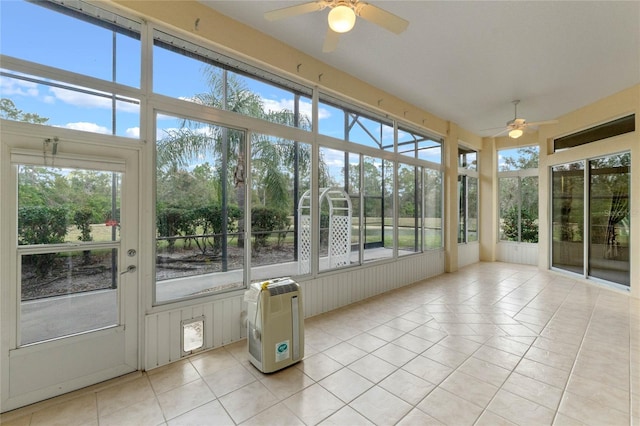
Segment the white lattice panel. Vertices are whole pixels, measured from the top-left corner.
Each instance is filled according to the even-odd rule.
[[[307,274],[311,272],[311,217],[307,215],[301,215],[299,222],[299,230],[298,253],[298,274]]]
[[[330,266],[332,268],[344,266],[348,265],[350,263],[351,241],[351,220],[350,216],[333,216],[330,221],[329,252],[328,250]]]
[[[351,249],[351,220],[352,206],[348,194],[339,188],[322,188],[319,195],[319,206],[325,201],[329,204],[329,230],[328,259],[330,268],[334,268],[349,265]],[[299,227],[298,232],[298,271],[300,275],[311,273],[311,250],[312,246],[311,235],[311,191],[307,190],[302,196],[298,204]]]

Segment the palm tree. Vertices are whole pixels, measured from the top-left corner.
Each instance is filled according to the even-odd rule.
[[[202,155],[214,157],[220,184],[216,186],[221,192],[217,198],[223,202],[223,221],[227,221],[225,211],[228,200],[228,192],[235,189],[235,200],[242,213],[238,225],[238,247],[243,246],[246,167],[244,155],[245,149],[244,132],[228,128],[184,119],[179,130],[171,131],[157,143],[157,168],[168,174],[188,166],[195,159]],[[252,167],[253,173],[260,173],[261,201],[269,206],[289,210],[297,208],[298,188],[288,188],[292,178],[296,185],[299,179],[299,170],[309,170],[312,150],[306,145],[302,145],[294,141],[262,135],[254,134],[251,141]],[[310,129],[310,122],[308,118],[288,110],[276,111],[265,111],[263,101],[259,95],[251,91],[238,75],[219,68],[207,67],[205,71],[210,91],[194,96],[193,100],[197,103],[281,124]],[[223,269],[226,256],[226,238],[223,238]],[[226,234],[229,225],[224,222],[222,229]],[[292,190],[294,195],[292,204],[289,195]]]

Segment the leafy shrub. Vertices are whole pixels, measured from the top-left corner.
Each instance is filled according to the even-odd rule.
[[[19,208],[18,213],[18,242],[20,245],[43,244],[57,244],[64,243],[65,237],[67,233],[67,217],[68,213],[67,209],[59,207],[33,206]],[[27,257],[34,261],[36,273],[40,276],[44,276],[50,273],[56,257],[55,253]]]
[[[179,235],[179,232],[183,224],[185,213],[185,209],[173,208],[170,207],[161,209],[157,213],[157,219],[156,224],[158,233],[160,237],[173,237]],[[172,252],[175,246],[175,239],[170,238],[166,239],[169,245],[169,251]]]
[[[522,209],[521,214],[521,229],[520,242],[538,243],[538,235],[537,212],[531,212],[526,209]],[[502,227],[505,238],[508,241],[518,241],[518,207],[512,207],[504,214]]]
[[[80,235],[77,240],[84,241],[92,241],[91,230],[90,224],[93,215],[93,211],[89,208],[84,207],[78,210],[74,213],[73,220],[76,226],[80,231]]]
[[[67,232],[67,209],[62,208],[39,206],[20,207],[18,214],[19,215],[18,226],[18,232],[19,244],[54,244],[63,243]]]
[[[270,234],[268,231],[287,230],[290,225],[290,220],[286,211],[263,206],[257,206],[252,209],[251,217],[252,227],[252,232],[255,233],[254,249],[258,250],[263,247],[267,247],[267,240]],[[286,234],[281,232],[278,236],[278,246]]]
[[[202,235],[213,234],[213,249],[214,253],[218,253],[221,249],[222,245],[222,240],[225,236],[222,234],[233,232],[237,229],[237,222],[242,216],[242,212],[237,206],[231,205],[227,205],[227,229],[223,230],[223,213],[222,206],[215,204],[210,204],[193,210],[193,217],[202,228]],[[205,237],[201,241],[195,240],[204,255],[207,249],[207,238]]]
[[[188,209],[170,207],[158,207],[157,218],[157,231],[160,238],[181,236],[185,237],[189,245],[193,240],[204,255],[211,247],[214,253],[218,253],[221,249],[223,234],[227,232],[234,232],[237,228],[237,222],[242,216],[241,210],[236,206],[227,206],[227,230],[223,230],[223,222],[222,207],[216,203]],[[167,238],[170,252],[175,249],[175,238]],[[213,243],[210,242],[213,236]]]
[[[76,211],[73,217],[75,226],[80,230],[80,236],[77,238],[81,241],[92,241],[91,230],[90,223],[93,216],[93,210],[87,207],[85,207]],[[86,249],[83,253],[83,262],[86,266],[86,264],[90,263],[90,251]]]

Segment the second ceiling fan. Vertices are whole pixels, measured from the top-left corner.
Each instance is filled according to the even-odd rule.
[[[386,29],[396,34],[402,33],[408,27],[409,22],[383,9],[360,0],[317,0],[266,12],[264,18],[271,21],[323,10],[327,7],[331,9],[328,16],[329,25],[323,46],[323,52],[330,52],[336,49],[340,35],[351,30],[355,24],[356,17],[360,17]]]

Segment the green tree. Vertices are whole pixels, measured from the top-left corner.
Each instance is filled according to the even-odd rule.
[[[504,158],[504,162],[500,166],[500,171],[519,170],[538,168],[539,158],[539,148],[536,146],[529,146],[525,147],[517,148],[517,156],[516,158],[509,156]]]
[[[38,115],[34,113],[26,113],[16,107],[15,103],[11,100],[7,98],[2,98],[0,101],[0,117],[11,120],[31,123],[38,124],[45,124],[49,119]]]

